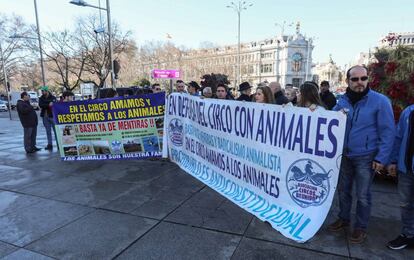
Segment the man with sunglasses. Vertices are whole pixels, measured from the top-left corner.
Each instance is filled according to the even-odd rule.
[[[380,171],[389,163],[389,159],[393,148],[393,143],[395,135],[395,126],[393,113],[390,101],[387,97],[375,91],[371,90],[368,86],[368,71],[366,67],[358,65],[350,68],[347,72],[347,79],[348,87],[345,95],[342,96],[333,110],[336,111],[342,111],[347,114],[347,120],[343,153],[338,186],[340,211],[338,215],[339,219],[329,226],[330,231],[340,231],[349,226],[352,206],[352,188],[354,181],[356,185],[357,206],[356,209],[356,218],[353,231],[349,240],[352,243],[363,243],[367,235],[366,232],[371,212],[371,186],[375,173]]]
[[[159,83],[154,83],[152,86],[152,92],[155,93],[160,93],[162,91],[161,87]]]

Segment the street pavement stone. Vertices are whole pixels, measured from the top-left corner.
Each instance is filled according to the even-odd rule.
[[[255,260],[262,260],[273,259],[277,260],[284,259],[323,259],[330,260],[343,259],[347,259],[347,257],[341,256],[337,256],[329,254],[325,254],[320,252],[301,249],[300,247],[291,247],[283,245],[262,241],[247,238],[243,238],[234,255],[232,259]]]
[[[14,212],[0,217],[0,240],[6,242],[19,246],[24,246],[40,238],[50,232],[65,225],[90,212],[92,209],[71,204],[63,203],[49,200],[43,203],[36,204],[32,206],[15,210]]]
[[[81,189],[75,189],[59,195],[53,198],[57,200],[79,204],[87,206],[96,207],[102,206],[110,201],[115,199],[134,187],[134,184],[126,183],[116,181],[108,180],[103,181],[97,181],[86,187]]]
[[[118,259],[180,259],[184,260],[187,259],[191,260],[198,259],[230,259],[239,242],[242,237],[208,230],[194,228],[187,226],[163,222],[156,227],[124,252]]]
[[[43,180],[57,176],[61,176],[48,171],[45,171],[33,169],[26,169],[20,168],[10,169],[8,166],[4,172],[0,172],[0,188],[5,189],[17,191],[29,185],[31,185],[41,180]]]
[[[241,235],[244,233],[252,219],[252,215],[239,207],[216,192],[208,188],[207,187],[187,201],[185,203],[166,218],[167,221],[216,230],[232,233],[240,234]]]
[[[21,194],[22,193],[18,193],[6,191],[0,191],[0,216],[3,216],[14,212],[18,210],[19,209],[28,207],[40,203],[44,203],[48,201],[48,200],[33,196]]]
[[[0,241],[0,258],[1,258],[8,255],[13,252],[19,249],[18,248],[18,247],[5,243]]]
[[[344,232],[329,232],[326,227],[330,222],[336,218],[330,215],[325,222],[325,224],[313,238],[308,242],[301,244],[299,244],[285,237],[281,234],[273,229],[269,224],[262,221],[255,217],[249,227],[247,231],[245,236],[249,238],[259,239],[267,241],[275,242],[279,244],[287,245],[295,247],[299,247],[321,252],[341,255],[344,256],[349,256],[348,243]]]
[[[400,230],[398,196],[395,182],[378,178],[374,181],[372,219],[368,231],[368,239],[363,245],[352,245],[348,241],[349,232],[330,233],[326,226],[336,218],[339,208],[336,197],[322,229],[310,241],[300,244],[286,238],[265,223],[248,213],[180,169],[177,165],[161,160],[94,161],[62,162],[56,149],[51,152],[43,150],[35,154],[26,155],[22,146],[23,131],[14,111],[10,122],[6,113],[0,113],[0,193],[0,258],[7,256],[12,259],[50,258],[63,259],[192,259],[293,259],[301,258],[318,259],[354,258],[363,259],[414,259],[414,249],[395,251],[386,248],[386,242],[396,237]],[[41,123],[38,127],[38,147],[43,148],[47,143],[44,129]]]
[[[80,188],[89,186],[89,185],[93,184],[93,181],[76,176],[70,176],[61,178],[60,179],[59,175],[43,180],[41,180],[17,190],[23,193],[42,197],[49,198],[54,197],[58,195],[72,190],[74,191]]]
[[[389,220],[381,218],[372,217],[369,224],[367,232],[368,236],[364,244],[356,245],[349,243],[350,255],[351,257],[363,259],[414,259],[414,252],[412,249],[406,250],[390,250],[385,247],[386,243],[391,240],[395,238],[400,234],[400,230],[401,226],[393,220]]]
[[[111,259],[135,241],[157,223],[157,221],[124,214],[100,210],[97,210],[92,213],[54,232],[49,234],[42,239],[35,242],[28,246],[29,249],[60,259]]]
[[[48,257],[32,251],[24,249],[20,249],[2,258],[2,260],[51,260],[55,258]]]

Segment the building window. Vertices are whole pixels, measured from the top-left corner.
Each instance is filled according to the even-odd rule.
[[[260,71],[262,72],[260,73],[271,73],[273,71],[273,67],[272,64],[262,64],[261,67]]]
[[[293,78],[292,81],[292,85],[297,88],[299,88],[301,84],[302,79],[300,78]]]
[[[262,53],[261,57],[264,58],[272,58],[272,53]]]
[[[249,74],[253,74],[254,72],[254,66],[253,65],[249,65],[248,68],[248,72]]]

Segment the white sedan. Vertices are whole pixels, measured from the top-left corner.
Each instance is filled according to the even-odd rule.
[[[0,111],[8,111],[8,108],[5,102],[1,101],[0,102]]]

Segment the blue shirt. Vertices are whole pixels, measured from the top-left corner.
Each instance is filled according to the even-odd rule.
[[[397,166],[399,171],[404,173],[408,172],[405,161],[406,154],[408,142],[409,129],[410,123],[414,125],[414,122],[409,122],[410,114],[414,112],[414,105],[410,105],[402,113],[399,120],[397,127],[397,131],[394,143],[394,145],[391,162],[398,162]],[[413,162],[411,166],[411,173],[414,173],[414,155],[413,157]]]
[[[357,157],[371,154],[375,154],[374,160],[379,162],[384,165],[388,164],[393,148],[393,144],[395,136],[395,127],[393,111],[389,99],[385,96],[373,90],[369,90],[369,92],[360,100],[353,105],[346,94],[341,97],[333,110],[336,111],[344,110],[347,114],[347,119],[344,146],[344,155],[351,157]]]

